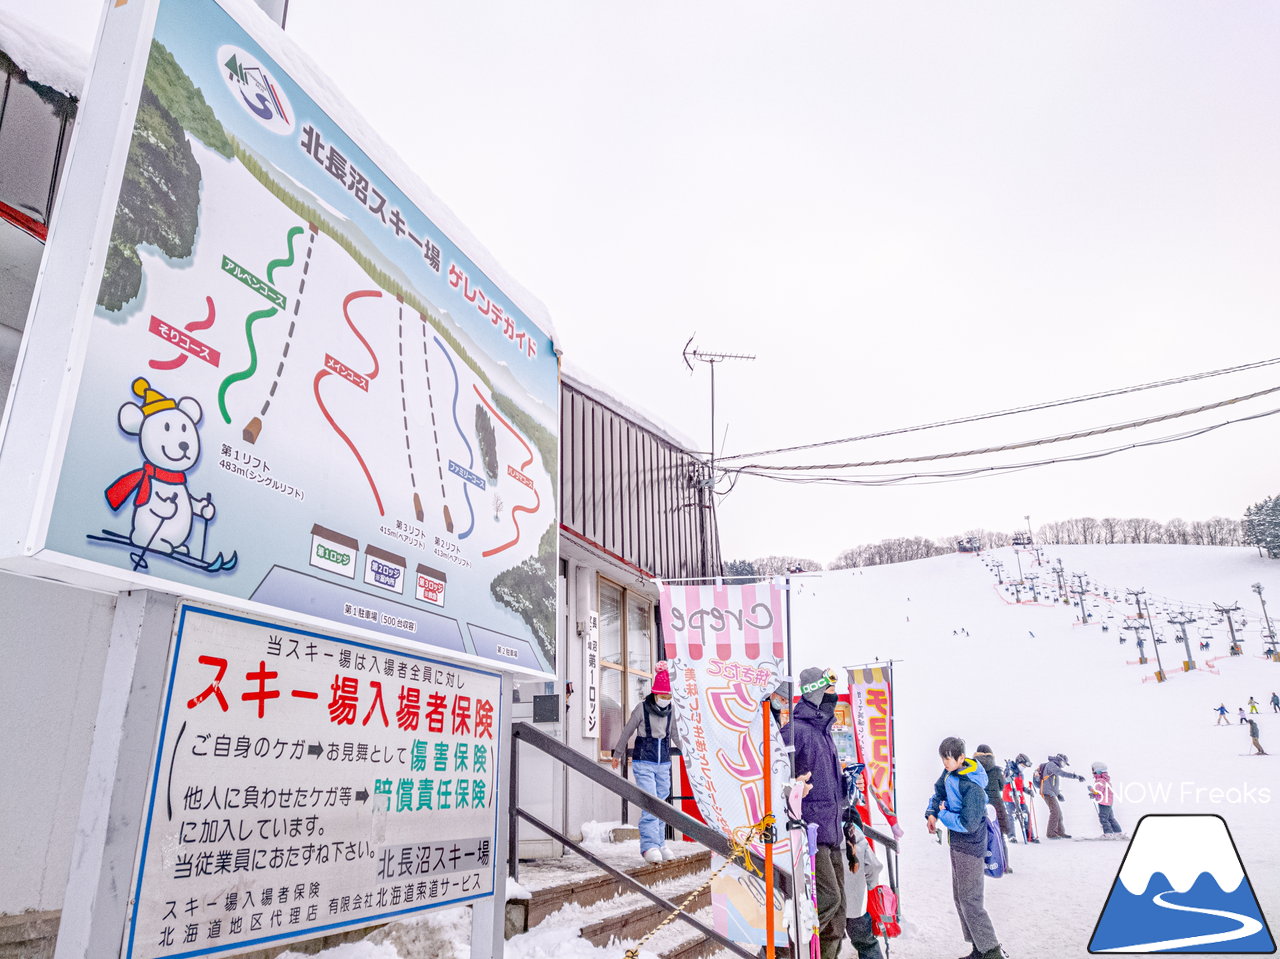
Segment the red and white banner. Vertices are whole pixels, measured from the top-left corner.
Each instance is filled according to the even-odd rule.
[[[883,665],[849,669],[850,695],[855,742],[859,761],[865,763],[864,779],[866,796],[865,806],[873,799],[895,834],[899,834],[895,798],[892,675],[890,666]],[[862,812],[865,818],[868,811],[865,807]]]
[[[763,703],[786,674],[786,636],[783,587],[772,582],[743,585],[662,585],[661,603],[664,640],[669,663],[676,720],[690,782],[703,820],[726,836],[760,821],[764,814]],[[752,896],[713,896],[716,927],[738,941],[764,944],[763,893]],[[785,823],[782,788],[792,773],[777,726],[771,723],[772,812]],[[786,869],[790,858],[789,843],[784,839],[773,844],[775,868]],[[760,880],[738,873],[736,883],[755,886]],[[777,920],[778,942],[786,942],[781,919]],[[763,855],[763,846],[756,844],[753,849]]]

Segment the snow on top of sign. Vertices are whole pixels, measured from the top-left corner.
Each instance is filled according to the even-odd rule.
[[[89,51],[51,33],[43,26],[7,10],[0,20],[0,49],[24,71],[30,80],[78,98],[81,94],[88,71]]]
[[[561,376],[572,386],[640,426],[687,451],[693,452],[699,450],[699,446],[688,435],[651,414],[641,411],[628,402],[622,400],[611,390],[598,384],[582,368],[562,357],[561,362]]]
[[[512,277],[449,209],[346,99],[328,75],[297,45],[289,41],[272,20],[251,0],[217,0],[221,6],[243,23],[253,23],[257,28],[255,37],[270,54],[344,131],[369,154],[405,194],[493,281],[497,284],[518,307],[550,337],[558,351],[562,347],[546,306]]]

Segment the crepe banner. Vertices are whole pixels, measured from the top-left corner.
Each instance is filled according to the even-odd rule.
[[[891,669],[887,665],[849,669],[849,679],[853,726],[859,761],[865,763],[864,778],[868,800],[874,799],[882,814],[896,836],[900,835],[896,810],[896,783],[894,777],[894,756]]]
[[[765,813],[762,704],[786,673],[786,636],[782,586],[770,582],[745,585],[662,585],[661,607],[676,719],[693,793],[704,821],[726,836],[760,821]],[[717,931],[746,945],[766,944],[765,889],[761,878],[732,867],[718,891],[713,888],[713,913]],[[782,787],[792,773],[776,725],[771,722],[772,811],[778,818],[780,835],[785,837]],[[784,838],[773,844],[775,869],[789,872],[790,846]],[[775,945],[787,943],[782,898],[775,896]],[[764,846],[757,843],[751,847],[763,856]]]

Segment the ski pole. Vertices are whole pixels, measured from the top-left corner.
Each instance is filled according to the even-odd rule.
[[[200,555],[200,559],[202,563],[206,563],[206,552],[208,531],[210,519],[202,514],[200,518],[204,521],[203,529],[201,550]],[[212,497],[211,494],[206,498],[207,505],[212,506]]]

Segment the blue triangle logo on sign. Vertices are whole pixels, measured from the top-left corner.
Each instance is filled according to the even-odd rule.
[[[1146,815],[1139,821],[1087,948],[1090,954],[1121,953],[1272,954],[1277,948],[1224,818],[1217,815]]]

